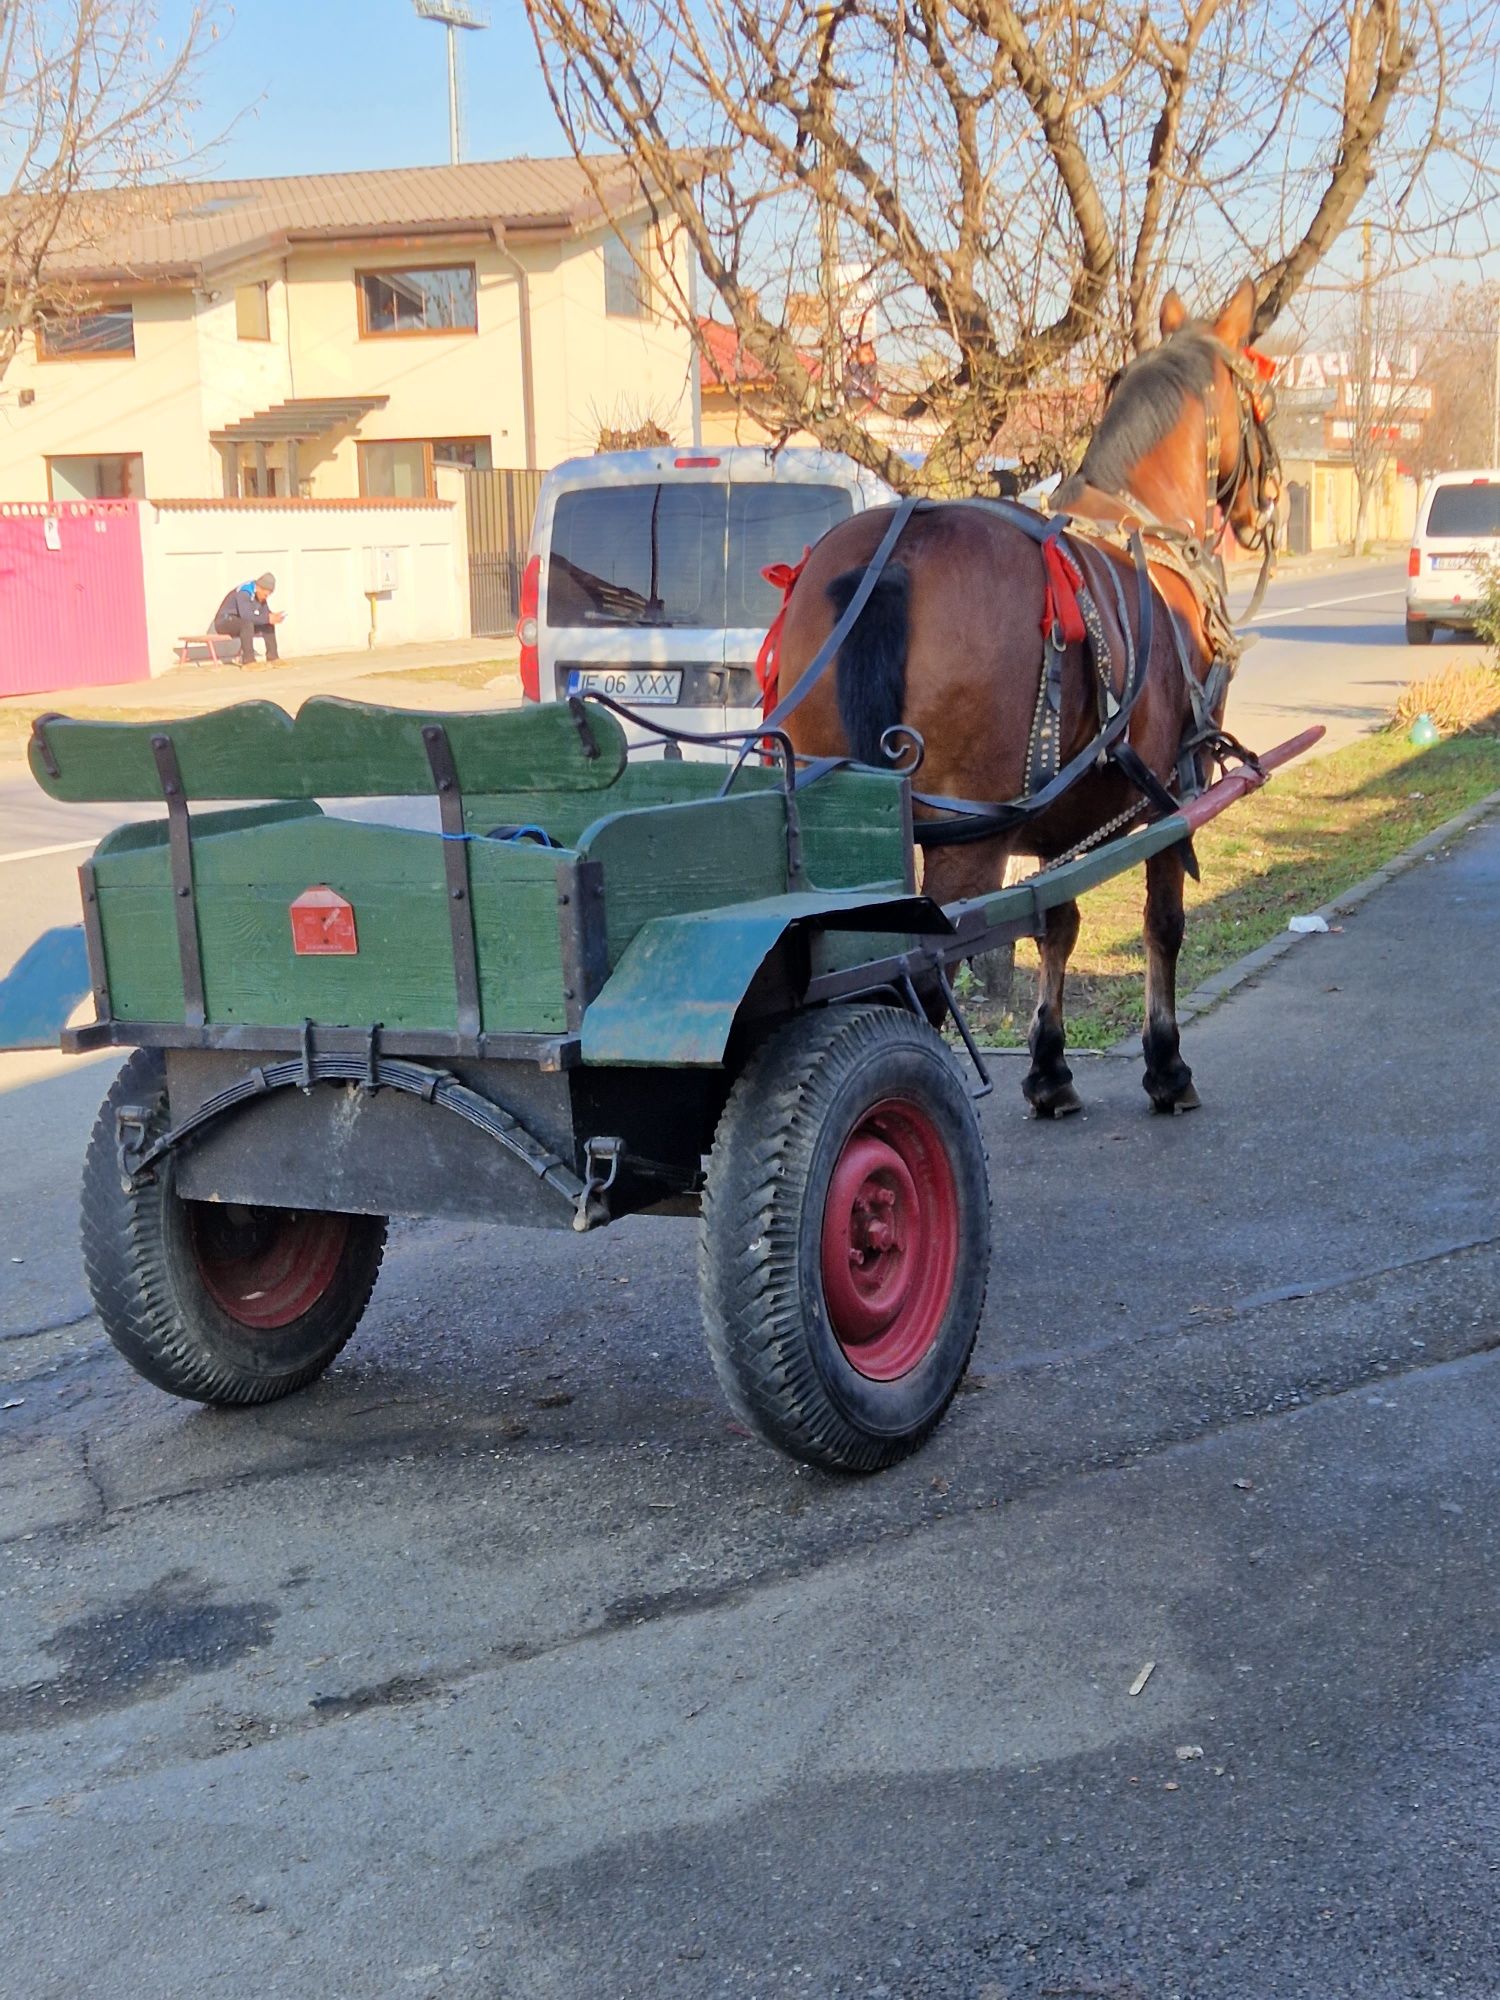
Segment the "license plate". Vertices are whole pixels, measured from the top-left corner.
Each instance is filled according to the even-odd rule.
[[[1459,570],[1468,568],[1476,559],[1474,555],[1456,554],[1454,555],[1438,555],[1430,558],[1433,570]]]
[[[571,670],[568,677],[568,694],[599,693],[627,704],[650,705],[671,705],[678,703],[682,677],[681,670],[651,669],[632,670],[610,669]]]

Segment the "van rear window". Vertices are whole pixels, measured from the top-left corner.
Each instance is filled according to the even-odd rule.
[[[546,620],[549,627],[766,627],[778,611],[782,596],[759,575],[762,568],[777,562],[797,563],[805,548],[852,512],[852,497],[845,488],[769,482],[733,486],[686,481],[574,489],[559,496],[554,512],[548,568]]]
[[[1425,531],[1427,538],[1469,540],[1500,537],[1500,483],[1473,484],[1440,486],[1432,496]]]

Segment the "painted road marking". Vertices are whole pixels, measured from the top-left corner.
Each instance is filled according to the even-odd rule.
[[[98,838],[61,843],[5,853],[0,853],[0,864],[23,862],[63,853],[91,849],[98,845]]]
[[[1404,585],[1398,584],[1373,592],[1359,593],[1287,607],[1261,613],[1250,623],[1257,624],[1273,619],[1296,615],[1354,602],[1383,598],[1395,595],[1404,595]]]

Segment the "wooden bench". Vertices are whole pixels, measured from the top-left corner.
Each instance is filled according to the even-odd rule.
[[[236,636],[213,633],[188,634],[177,637],[175,651],[177,665],[191,664],[195,657],[193,649],[201,649],[207,660],[214,663],[224,663],[238,658],[240,642]],[[224,653],[221,648],[230,649]]]

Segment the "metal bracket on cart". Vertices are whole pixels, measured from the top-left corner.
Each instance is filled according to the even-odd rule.
[[[610,1221],[609,1207],[605,1198],[615,1182],[624,1152],[624,1142],[616,1137],[592,1137],[585,1143],[585,1178],[574,1204],[573,1229],[581,1233]]]
[[[149,1135],[150,1115],[145,1107],[134,1105],[122,1105],[117,1108],[115,1137],[117,1162],[124,1190],[128,1192],[133,1186],[150,1177],[150,1168],[143,1164]]]

